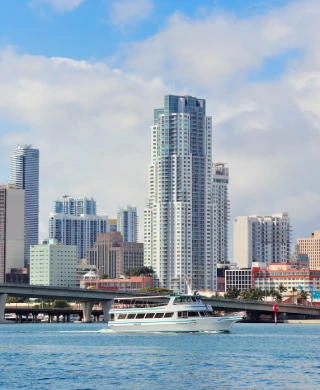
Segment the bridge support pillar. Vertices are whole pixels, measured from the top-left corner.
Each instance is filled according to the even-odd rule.
[[[103,311],[104,316],[104,320],[103,321],[107,323],[109,321],[110,317],[110,316],[109,312],[113,303],[113,300],[110,300],[106,301],[102,301],[101,303]]]
[[[5,321],[5,308],[7,297],[9,295],[5,294],[0,294],[0,323],[6,322]]]
[[[93,302],[91,301],[87,301],[89,302],[81,302],[81,307],[83,314],[83,322],[88,323],[92,322],[91,317],[92,310],[93,306]]]

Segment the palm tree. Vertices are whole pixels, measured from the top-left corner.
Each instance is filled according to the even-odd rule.
[[[293,287],[291,291],[291,292],[293,295],[293,304],[294,302],[295,293],[298,291],[296,287]]]
[[[308,297],[308,293],[306,291],[302,290],[301,292],[300,290],[300,298],[302,301],[306,301]]]
[[[278,287],[278,291],[281,293],[288,291],[287,290],[287,288],[282,284],[284,283],[280,283]]]

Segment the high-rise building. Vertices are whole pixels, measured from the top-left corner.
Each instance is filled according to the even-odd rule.
[[[24,258],[26,263],[29,264],[30,256],[30,246],[38,244],[39,224],[39,150],[34,148],[30,145],[18,145],[10,159],[10,183],[14,184],[16,189],[21,189],[25,190],[25,210],[24,233],[25,237],[24,242]]]
[[[301,253],[299,245],[297,245],[296,244],[294,253],[290,255],[290,264],[292,269],[308,269],[310,268],[310,264],[308,255]]]
[[[313,270],[317,270],[320,269],[320,230],[315,230],[311,235],[311,237],[307,238],[298,238],[297,241],[297,245],[298,243],[300,249],[300,253],[303,254],[307,255],[309,259],[309,268]]]
[[[230,205],[228,193],[229,177],[229,168],[226,167],[224,163],[214,163],[212,167],[212,198],[213,216],[212,220],[213,250],[214,264],[228,264],[228,234],[230,215]]]
[[[51,213],[49,219],[49,239],[55,239],[63,245],[73,245],[77,247],[77,258],[81,259],[86,257],[86,252],[88,248],[92,248],[99,234],[108,232],[108,216],[84,215],[77,216],[65,214]]]
[[[54,203],[54,213],[60,213],[69,215],[80,216],[81,214],[88,215],[96,215],[96,202],[93,198],[81,197],[74,197],[66,195],[61,198],[57,199]]]
[[[144,212],[144,248],[145,252],[144,261],[146,266],[152,266],[155,272],[155,284],[181,292],[186,292],[186,279],[193,289],[215,289],[216,283],[216,271],[212,256],[212,240],[211,227],[212,207],[211,200],[212,186],[211,117],[206,117],[206,101],[192,96],[177,96],[169,95],[164,98],[164,108],[154,110],[154,123],[151,127],[151,162],[149,166],[148,183],[148,197],[147,206]]]
[[[31,246],[30,255],[30,284],[33,285],[76,287],[77,285],[77,250],[76,246],[66,245],[61,245],[55,240],[49,240],[49,244],[45,245],[37,245]]]
[[[106,274],[111,278],[116,278],[121,275],[125,275],[125,273],[129,268],[142,267],[144,262],[143,255],[143,243],[128,242],[124,242],[122,234],[119,232],[110,232],[98,236],[93,248],[87,250],[87,263],[96,266],[100,275],[102,274]]]
[[[109,219],[109,232],[113,232],[117,231],[117,219]]]
[[[251,268],[253,262],[269,264],[274,263],[288,263],[290,259],[290,252],[291,234],[290,219],[288,213],[281,213],[268,216],[257,215],[249,216],[239,216],[234,219],[234,260],[238,265],[239,268]]]
[[[138,242],[138,220],[137,211],[136,207],[126,206],[128,207],[118,207],[117,214],[117,231],[121,232],[123,236],[123,240],[126,242]]]
[[[11,184],[7,184],[3,185],[0,185],[0,283],[6,283],[6,274],[10,274],[12,269],[22,269],[24,266],[24,197],[24,190],[19,189],[15,189],[15,186]]]
[[[60,243],[64,245],[75,245],[77,248],[77,255],[78,259],[86,258],[86,252],[88,248],[92,248],[99,234],[105,233],[109,231],[108,216],[97,216],[96,213],[97,209],[96,202],[92,197],[88,198],[84,197],[74,197],[66,195],[58,199],[54,203],[54,213],[51,213],[49,219],[49,239],[55,239]]]

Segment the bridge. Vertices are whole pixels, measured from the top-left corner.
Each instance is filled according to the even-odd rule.
[[[74,300],[80,302],[83,315],[83,322],[91,322],[91,314],[94,303],[101,303],[104,316],[104,321],[108,323],[109,315],[109,311],[115,298],[123,297],[144,296],[146,294],[127,292],[85,289],[79,288],[54,287],[44,286],[15,285],[5,284],[0,284],[0,322],[4,322],[4,316],[6,300],[8,295],[28,298],[59,299]],[[245,311],[254,318],[259,314],[272,314],[273,310],[273,303],[234,299],[216,298],[203,298],[202,301],[206,304],[211,305],[214,310],[230,312],[239,311]],[[320,309],[317,307],[278,303],[279,313],[298,314],[316,316],[320,316]],[[163,300],[168,299],[163,296]]]

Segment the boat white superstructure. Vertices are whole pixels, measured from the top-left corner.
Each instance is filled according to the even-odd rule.
[[[229,332],[234,323],[243,319],[245,315],[235,315],[225,316],[215,315],[212,310],[211,306],[203,304],[199,296],[171,296],[169,297],[143,297],[123,299],[117,299],[113,308],[110,312],[109,328],[118,332],[202,332],[206,331]]]

